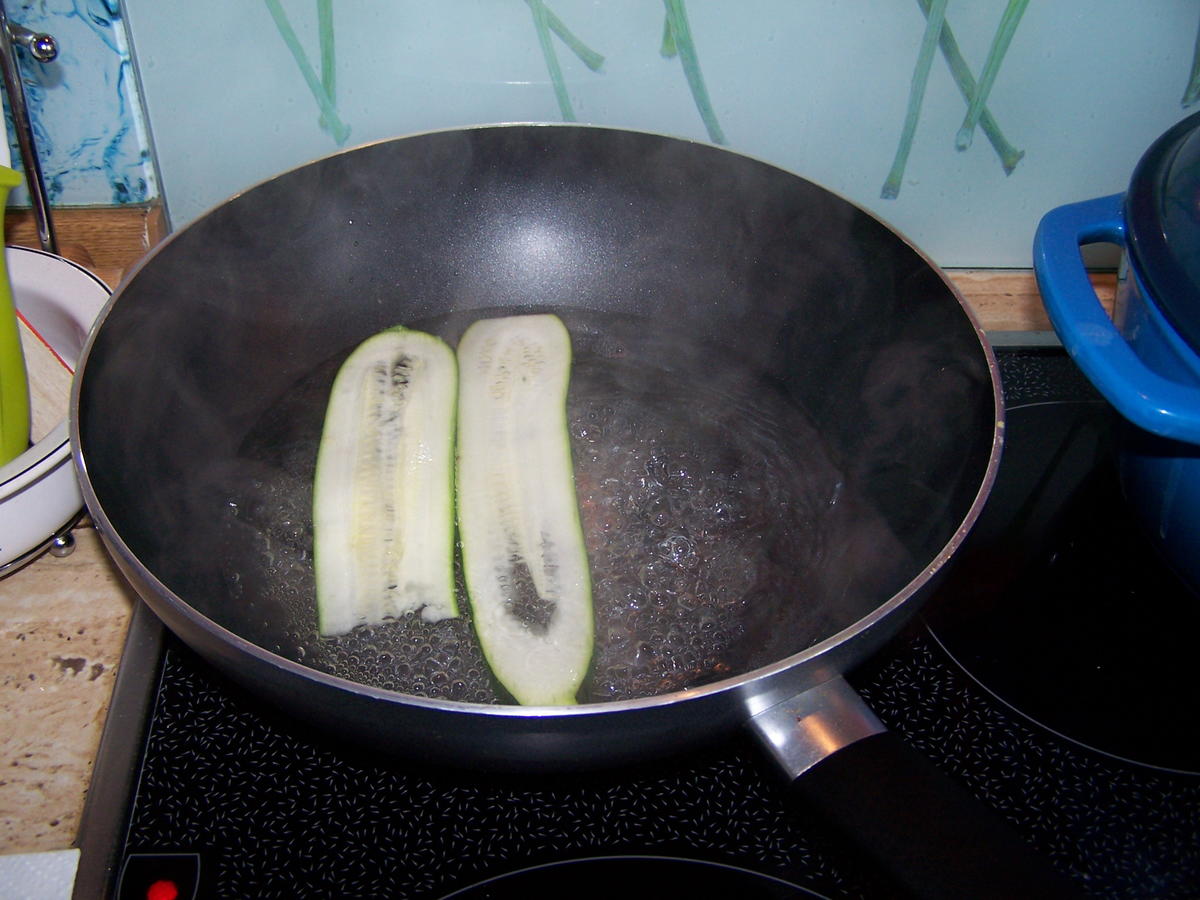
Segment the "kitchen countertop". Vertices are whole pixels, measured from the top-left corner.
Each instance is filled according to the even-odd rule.
[[[111,564],[93,528],[84,526],[74,529],[75,551],[62,559],[46,555],[0,582],[0,718],[4,723],[0,746],[0,852],[63,849],[73,844],[135,596]]]
[[[66,849],[73,845],[135,597],[122,580],[86,519],[75,529],[76,550],[62,559],[46,555],[0,581],[0,720],[5,723],[0,735],[0,853]],[[988,331],[1046,331],[1049,327],[1029,271],[955,270],[950,274]],[[123,267],[118,256],[105,256],[106,279],[115,285]],[[1115,279],[1110,274],[1095,277],[1100,295],[1110,300]],[[149,243],[135,241],[126,263],[137,257]]]

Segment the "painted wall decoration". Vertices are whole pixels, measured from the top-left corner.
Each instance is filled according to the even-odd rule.
[[[298,37],[280,0],[264,0],[266,7],[320,110],[320,127],[330,133],[339,146],[345,144],[350,130],[339,118],[336,107],[336,56],[332,0],[316,0],[316,15],[320,54],[320,69],[317,73]],[[591,71],[600,72],[605,58],[586,44],[541,0],[525,0],[531,12],[540,48],[554,92],[561,120],[567,122],[578,122],[554,44],[555,36]],[[688,22],[685,0],[663,0],[665,8],[660,55],[666,59],[679,58],[690,90],[709,137],[716,144],[727,144],[713,109],[704,82],[697,53]]]
[[[958,88],[967,104],[967,110],[955,137],[955,147],[962,152],[972,145],[976,127],[981,126],[999,157],[1006,174],[1011,174],[1024,154],[1009,144],[987,107],[987,99],[1029,0],[1008,0],[978,78],[972,75],[970,68],[963,58],[946,16],[948,0],[919,0],[926,23],[911,83],[903,131],[892,165],[881,191],[881,198],[892,199],[898,197],[905,168],[914,137],[935,52],[940,48]]]
[[[336,109],[336,55],[335,50],[333,8],[332,0],[317,0],[316,7],[320,48],[320,64],[319,75],[315,70],[298,38],[287,14],[279,0],[264,0],[282,40],[283,39],[320,110],[319,127],[330,134],[339,146],[344,145],[351,131],[341,120]]]
[[[52,206],[142,203],[158,197],[158,186],[121,9],[116,0],[7,0],[5,7],[10,20],[33,30],[52,34],[60,47],[56,60],[40,64],[21,51],[18,59],[46,185]],[[6,116],[13,159],[19,168],[19,158],[5,97]],[[24,188],[13,192],[12,205],[28,205],[28,194]]]

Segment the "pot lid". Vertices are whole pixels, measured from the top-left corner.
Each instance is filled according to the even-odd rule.
[[[1126,198],[1127,241],[1132,263],[1155,304],[1183,339],[1200,353],[1200,113],[1181,121],[1161,136],[1143,156],[1134,172]]]

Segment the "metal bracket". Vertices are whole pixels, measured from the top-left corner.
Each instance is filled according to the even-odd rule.
[[[9,21],[3,0],[0,0],[0,66],[24,169],[41,247],[48,252],[57,253],[57,244],[42,172],[17,59],[16,47],[22,48],[38,62],[46,63],[55,59],[58,53],[57,43],[51,35],[35,32]]]
[[[879,720],[844,679],[839,676],[752,716],[749,723],[756,736],[783,770],[794,779],[827,757],[855,741],[886,730]]]

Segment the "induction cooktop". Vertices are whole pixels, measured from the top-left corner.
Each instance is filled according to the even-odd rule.
[[[164,630],[143,606],[134,616],[84,816],[76,897],[506,897],[537,890],[636,895],[645,885],[670,883],[685,897],[737,891],[740,897],[889,897],[892,890],[816,816],[792,802],[774,767],[746,737],[725,738],[676,758],[576,776],[509,776],[435,769],[344,746],[264,706],[229,683]],[[1198,598],[1164,564],[1124,508],[1111,456],[1123,425],[1057,346],[998,346],[1008,416],[1006,454],[989,503],[951,574],[917,620],[849,678],[884,723],[1006,819],[1025,840],[1091,897],[1200,897],[1200,751],[1191,735],[1200,679],[1188,653],[1200,625]]]

